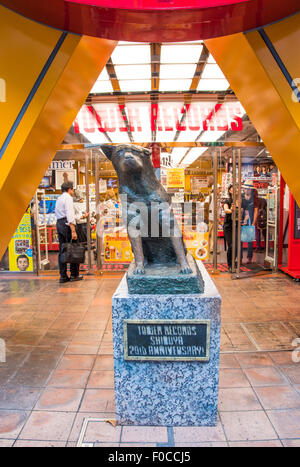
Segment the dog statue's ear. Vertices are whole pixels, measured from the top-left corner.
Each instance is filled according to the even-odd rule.
[[[145,148],[144,147],[143,151],[146,156],[150,157],[152,153],[149,149]]]
[[[109,160],[111,160],[114,148],[114,146],[108,144],[104,144],[100,146],[101,150]]]

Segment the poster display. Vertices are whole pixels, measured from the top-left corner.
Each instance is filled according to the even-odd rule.
[[[208,177],[206,176],[192,176],[191,179],[191,186],[192,194],[198,194],[201,189],[204,188],[208,187]]]
[[[57,190],[59,189],[60,191],[62,183],[72,182],[73,184],[74,190],[77,186],[77,173],[75,169],[67,169],[69,170],[61,169],[55,171],[55,185]]]
[[[129,239],[127,234],[123,234],[118,232],[114,233],[106,234],[104,236],[104,261],[107,263],[129,263],[133,260],[133,256]]]
[[[185,231],[183,234],[183,239],[185,243],[188,253],[192,254],[195,260],[209,261],[209,233],[207,232],[203,233],[194,231]]]
[[[31,221],[30,210],[29,208],[23,216],[21,221],[16,231],[9,244],[9,271],[26,272],[33,272],[33,257],[32,248],[31,225]]]
[[[168,168],[167,171],[167,188],[185,188],[185,183],[184,168]]]
[[[294,239],[300,240],[300,209],[295,200],[294,204],[295,202],[294,213],[295,211],[294,218]]]

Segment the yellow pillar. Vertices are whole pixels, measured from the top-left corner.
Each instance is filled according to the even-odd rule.
[[[299,97],[296,87],[300,85],[300,62],[298,58],[298,50],[300,42],[300,13],[257,31],[253,31],[245,34],[239,34],[205,41],[207,46],[222,70],[264,142],[298,203],[300,206],[300,179],[299,175],[300,163],[300,104]]]
[[[77,35],[53,29],[22,17],[5,8],[0,5],[0,189],[1,211],[0,252],[1,258],[38,185],[98,76],[109,58],[117,42]]]

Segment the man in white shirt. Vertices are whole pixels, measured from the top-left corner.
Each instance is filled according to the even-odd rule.
[[[75,227],[76,225],[75,215],[73,201],[74,191],[72,182],[66,182],[61,185],[62,194],[56,202],[55,213],[57,220],[57,230],[59,242],[59,262],[60,278],[59,282],[62,283],[70,281],[77,281],[83,279],[79,274],[79,264],[71,263],[70,268],[71,273],[70,278],[67,274],[67,264],[61,262],[62,248],[63,243],[67,243],[73,240],[77,240],[77,235]]]

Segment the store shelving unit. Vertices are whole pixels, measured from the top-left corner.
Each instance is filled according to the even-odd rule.
[[[36,237],[37,241],[37,260],[38,270],[49,269],[50,265],[48,254],[48,237],[47,222],[46,213],[45,190],[43,189],[38,189],[35,194],[34,198],[36,207],[35,212]],[[42,214],[43,221],[44,222],[40,223],[40,214]],[[42,201],[42,212],[40,212],[40,201]],[[42,250],[44,254],[44,258],[42,258]]]

